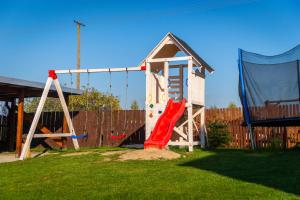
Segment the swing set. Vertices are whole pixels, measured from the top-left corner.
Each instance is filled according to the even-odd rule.
[[[89,89],[89,73],[99,73],[108,72],[110,77],[109,80],[109,85],[110,95],[112,95],[112,84],[111,77],[113,72],[126,72],[126,87],[125,91],[126,97],[125,106],[127,109],[128,85],[128,72],[133,71],[145,71],[147,67],[143,66],[138,67],[112,68],[78,69],[60,70],[48,70],[48,77],[39,103],[28,134],[27,133],[26,141],[24,145],[21,153],[20,160],[24,160],[30,148],[31,143],[33,138],[48,138],[67,137],[71,138],[75,149],[78,150],[79,148],[78,139],[86,138],[88,137],[87,126],[88,119],[89,99],[87,94],[86,106],[85,111],[85,125],[83,133],[79,135],[77,135],[72,122],[74,108],[71,108],[71,117],[62,91],[60,83],[58,79],[58,74],[70,74],[71,78],[73,73],[88,73],[87,93]],[[68,127],[69,133],[48,133],[50,134],[35,133],[36,129],[44,107],[49,91],[53,83],[56,90],[64,113]],[[111,117],[110,122],[111,130],[110,134],[110,138],[114,140],[118,140],[122,139],[126,137],[127,121],[127,114],[125,110],[125,121],[123,129],[121,133],[115,133],[114,128],[114,122],[112,113],[112,102],[110,102]],[[71,79],[71,87],[73,84],[73,80]]]
[[[104,72],[109,73],[109,92],[112,96],[112,72],[126,72],[126,87],[125,91],[126,99],[125,106],[127,109],[128,83],[128,72],[133,71],[145,71],[146,82],[145,95],[145,139],[144,148],[148,147],[163,148],[168,145],[179,146],[187,146],[189,151],[193,151],[194,145],[200,145],[203,149],[207,143],[205,123],[205,83],[206,71],[211,73],[215,70],[209,65],[186,43],[172,33],[168,33],[142,61],[138,66],[141,67],[81,69],[59,70],[50,70],[48,78],[41,98],[20,157],[21,160],[25,159],[31,143],[32,138],[63,137],[71,137],[75,149],[79,149],[78,139],[88,137],[87,129],[89,102],[87,97],[86,110],[85,126],[83,134],[77,135],[72,123],[73,113],[71,119],[62,91],[57,75],[61,74],[88,73],[86,74]],[[64,113],[69,131],[68,133],[35,134],[36,127],[38,122],[52,83],[53,83],[57,91]],[[112,110],[114,103],[110,101],[110,120],[110,130],[109,137],[113,140],[119,140],[127,137],[126,130],[128,125],[127,120],[127,111],[125,110],[124,116],[125,120],[121,131],[115,131],[115,121]],[[177,136],[171,137],[173,133]],[[89,86],[89,76],[87,85]]]

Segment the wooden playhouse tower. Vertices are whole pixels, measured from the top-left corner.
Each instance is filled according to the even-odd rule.
[[[140,66],[146,66],[146,99],[145,103],[146,117],[146,139],[149,137],[159,117],[165,109],[167,103],[170,97],[176,101],[180,101],[185,97],[187,101],[186,106],[186,116],[180,124],[174,127],[174,133],[178,134],[176,141],[169,141],[168,145],[183,146],[188,146],[189,151],[193,151],[193,145],[201,145],[201,147],[205,147],[206,136],[205,121],[205,74],[206,70],[211,73],[215,70],[204,61],[204,60],[183,41],[173,34],[172,33],[168,33],[149,54],[142,62]],[[194,135],[199,134],[200,140],[194,142]],[[199,123],[195,122],[195,118],[200,119]]]

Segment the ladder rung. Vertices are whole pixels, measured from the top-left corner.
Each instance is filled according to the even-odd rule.
[[[171,84],[178,83],[178,84],[182,81],[178,80],[170,80],[169,83]]]
[[[180,89],[180,86],[178,85],[172,85],[171,84],[170,89]]]
[[[169,94],[179,94],[179,92],[172,91],[170,92],[169,90]]]
[[[179,76],[169,76],[169,79],[179,79],[181,77]]]
[[[49,134],[34,134],[33,138],[43,138],[58,137],[69,137],[72,135],[69,133],[53,133]]]

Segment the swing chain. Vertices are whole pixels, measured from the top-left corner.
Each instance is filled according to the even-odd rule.
[[[127,123],[128,125],[127,121],[127,117],[128,101],[128,85],[129,87],[128,80],[128,70],[126,66],[126,81],[125,96],[125,112],[124,116],[125,115],[124,123],[123,134],[127,128]]]
[[[111,134],[115,133],[114,132],[113,127],[113,115],[112,106],[113,108],[112,104],[112,100],[110,100],[110,122]],[[111,98],[112,96],[112,83],[111,85],[112,81],[112,77],[110,67],[109,70],[109,94]]]
[[[87,134],[87,129],[88,117],[89,101],[89,94],[90,78],[90,73],[88,70],[87,76],[88,74],[87,80],[86,95],[86,102],[85,117],[85,123],[84,134]]]

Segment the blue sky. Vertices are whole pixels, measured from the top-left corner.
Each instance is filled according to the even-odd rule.
[[[204,59],[216,69],[215,73],[207,76],[206,87],[206,102],[207,106],[215,105],[219,107],[227,106],[232,101],[239,104],[237,88],[238,81],[237,58],[237,48],[269,55],[277,54],[290,49],[300,43],[300,28],[299,24],[300,14],[300,1],[294,0],[226,0],[213,1],[209,0],[174,1],[141,1],[93,1],[83,0],[73,1],[69,0],[61,1],[56,0],[48,1],[27,0],[29,1],[0,0],[0,59],[0,75],[45,82],[48,68],[63,69],[76,68],[76,27],[72,21],[77,18],[88,25],[82,29],[81,40],[81,63],[83,67],[119,67],[136,66],[159,41],[168,32],[172,32],[184,40]],[[145,79],[143,73],[129,73],[129,102],[136,98],[142,105],[144,100]],[[124,94],[125,73],[113,74],[113,92],[124,101]],[[102,91],[108,91],[108,74],[92,74],[90,84]],[[70,78],[67,74],[59,77],[63,85],[70,85]],[[86,84],[86,76],[82,74],[82,83]]]

